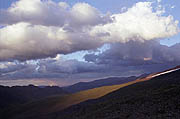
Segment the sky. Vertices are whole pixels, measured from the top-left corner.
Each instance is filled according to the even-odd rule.
[[[179,25],[180,17],[180,0],[115,0],[111,1],[107,0],[33,0],[0,0],[0,85],[24,85],[28,84],[43,85],[57,85],[61,86],[70,85],[82,81],[89,81],[106,77],[115,76],[125,76],[140,75],[144,73],[150,73],[164,70],[180,64],[180,23]]]

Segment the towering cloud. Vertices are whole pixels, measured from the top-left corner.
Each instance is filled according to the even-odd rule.
[[[93,35],[102,34],[111,34],[108,36],[102,36],[102,40],[104,40],[108,42],[127,42],[131,40],[137,41],[152,40],[158,39],[171,37],[179,32],[178,25],[178,21],[174,21],[172,16],[171,15],[166,17],[162,16],[163,12],[163,10],[157,10],[154,12],[151,2],[140,2],[136,4],[131,8],[129,8],[126,12],[119,14],[114,14],[111,16],[114,22],[103,25],[99,25],[95,26],[91,32]]]
[[[36,59],[50,57],[54,57],[58,54],[66,54],[78,51],[95,49],[107,43],[125,43],[131,41],[140,41],[153,40],[170,37],[178,33],[179,32],[178,25],[178,21],[173,20],[173,16],[163,16],[163,10],[153,10],[152,6],[150,2],[140,2],[136,4],[123,13],[109,15],[107,14],[102,14],[100,11],[86,3],[78,3],[71,7],[66,3],[62,2],[56,3],[50,0],[20,0],[10,6],[12,7],[5,10],[0,10],[0,24],[3,26],[0,30],[0,60],[15,60],[13,59],[24,61],[22,60]]]

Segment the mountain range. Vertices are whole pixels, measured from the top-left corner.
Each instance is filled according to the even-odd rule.
[[[6,119],[127,119],[136,119],[134,118],[142,119],[151,118],[149,119],[160,118],[166,119],[173,118],[180,118],[180,97],[179,93],[180,89],[180,66],[173,68],[165,71],[152,74],[142,77],[132,78],[132,80],[121,84],[111,85],[92,88],[87,90],[83,89],[79,92],[74,91],[76,93],[53,96],[48,97],[22,104],[15,107],[7,108],[1,111],[0,117]]]

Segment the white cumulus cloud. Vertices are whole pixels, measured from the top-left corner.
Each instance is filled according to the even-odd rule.
[[[170,37],[178,33],[178,21],[175,21],[171,15],[167,16],[163,16],[163,14],[160,10],[154,11],[152,7],[151,2],[141,2],[137,3],[131,8],[127,9],[127,11],[123,13],[109,15],[107,14],[103,14],[97,9],[93,7],[86,3],[78,3],[72,6],[72,8],[65,2],[56,3],[50,0],[19,0],[11,5],[11,7],[5,10],[1,10],[0,15],[0,24],[5,27],[0,28],[0,60],[13,60],[11,59],[23,60],[36,59],[50,57],[54,57],[58,54],[66,54],[78,51],[95,49],[107,43],[118,42],[122,43],[127,42],[131,40],[152,40]]]
[[[128,9],[128,11],[120,14],[116,14],[112,15],[113,20],[114,19],[112,23],[110,23],[103,25],[99,25],[94,28],[91,33],[94,35],[106,33],[110,34],[110,35],[106,37],[102,37],[102,40],[105,40],[109,42],[127,42],[130,40],[151,40],[165,38],[170,37],[178,33],[179,32],[178,25],[178,21],[174,21],[172,16],[170,15],[166,17],[161,15],[159,11],[153,12],[152,5],[151,7],[151,2],[139,2],[131,8]]]

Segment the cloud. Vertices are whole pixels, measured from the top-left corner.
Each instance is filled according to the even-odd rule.
[[[11,7],[6,10],[1,10],[1,21],[0,19],[1,24],[14,24],[20,22],[28,22],[34,24],[51,25],[57,25],[61,26],[64,25],[65,21],[65,18],[68,17],[66,13],[66,10],[63,9],[65,8],[51,1],[46,1],[44,2],[40,0],[19,0],[11,5]],[[57,20],[60,19],[62,20]]]
[[[162,2],[160,1],[162,0],[157,0],[158,3]]]
[[[26,80],[19,79],[15,80],[0,80],[0,84],[6,86],[16,86],[16,85],[20,86],[31,85],[32,84],[36,86],[48,86],[46,85],[51,86],[62,86],[67,85],[67,82],[60,81],[58,82],[50,80],[45,79],[41,80],[43,79],[36,79]]]
[[[122,59],[111,60],[114,58],[109,59],[109,62],[107,62],[108,58],[104,59],[106,62],[100,64],[96,63],[92,63],[75,60],[67,60],[65,61],[61,59],[56,60],[50,59],[39,60],[34,63],[32,63],[36,61],[28,62],[30,61],[22,62],[17,62],[16,65],[9,65],[9,66],[5,68],[1,67],[1,71],[0,80],[10,82],[12,82],[21,83],[17,81],[19,81],[27,83],[28,81],[29,80],[35,83],[34,81],[44,80],[55,81],[59,82],[58,85],[62,85],[63,83],[67,83],[64,85],[67,85],[81,81],[90,81],[99,78],[107,77],[112,76],[126,76],[139,75],[145,73],[149,73],[159,71],[161,71],[165,69],[171,68],[177,64],[173,63],[166,63],[166,65],[163,63],[147,65],[149,64],[145,63],[144,65],[140,64],[132,65],[122,65],[117,61]],[[116,62],[117,62],[117,65],[113,64],[110,60]],[[14,70],[9,70],[12,69]],[[39,82],[42,83],[44,82]]]
[[[55,80],[59,79],[59,80],[63,79],[68,79],[69,77],[73,77],[73,79],[79,79],[77,80],[83,79],[85,80],[90,78],[97,78],[99,74],[103,75],[106,70],[104,65],[97,65],[93,63],[91,63],[75,60],[67,60],[57,59],[59,60],[49,58],[48,59],[32,61],[16,62],[17,63],[11,62],[6,62],[0,63],[0,80],[5,80],[30,79],[43,79],[41,78],[50,79],[55,79]]]
[[[59,4],[60,8],[67,9],[71,8],[70,7],[66,2],[59,2]]]
[[[108,23],[108,21],[112,20],[108,17],[110,16],[102,15],[101,14],[96,8],[95,8],[86,3],[79,3],[75,4],[72,8],[71,13],[73,19],[72,20],[70,23],[70,24],[75,25],[78,27],[81,26],[85,26],[87,27],[89,25],[93,25],[91,26],[95,25]],[[101,16],[106,16],[104,17]]]
[[[48,73],[58,73],[75,74],[80,73],[93,72],[97,72],[97,70],[101,70],[102,66],[99,66],[93,63],[91,63],[80,61],[73,59],[75,60],[60,60],[62,59],[56,60],[52,60],[48,59],[50,60],[43,60],[45,61],[41,60],[39,63],[39,69],[36,71],[46,73],[50,72]]]
[[[104,52],[97,55],[95,54],[88,54],[84,56],[85,60],[89,62],[93,62],[97,64],[107,64],[117,66],[117,65],[122,66],[141,66],[145,65],[164,64],[177,64],[177,66],[180,62],[180,54],[179,52],[180,48],[180,44],[177,44],[170,47],[163,45],[156,41],[147,41],[143,42],[137,41],[130,41],[126,43],[117,43],[111,44],[111,45],[110,49],[109,49]]]
[[[112,76],[124,76],[139,75],[145,73],[149,73],[161,71],[179,65],[180,61],[180,54],[179,52],[180,48],[180,44],[177,44],[170,47],[161,44],[157,41],[143,41],[145,42],[137,41],[131,41],[124,43],[111,43],[110,48],[102,52],[97,50],[97,52],[88,54],[83,57],[87,61],[69,60],[65,60],[59,55],[55,58],[49,58],[38,60],[32,60],[20,62],[19,61],[13,62],[4,62],[0,63],[0,80],[15,80],[19,79],[24,80],[37,80],[41,79],[42,80],[46,79],[54,81],[66,82],[66,85],[74,83],[80,81],[88,81],[100,78]]]
[[[32,25],[28,23],[19,23],[17,24],[11,25],[0,29],[1,38],[0,39],[0,60],[8,60],[10,59],[25,60],[42,58],[51,57],[55,57],[58,53],[62,54],[66,54],[74,52],[81,50],[87,50],[99,47],[102,43],[99,41],[92,38],[89,34],[80,32],[70,32],[66,31],[59,27],[48,27],[40,25]]]
[[[163,16],[163,12],[160,10],[153,10],[152,6],[150,2],[142,2],[136,3],[133,7],[128,9],[126,12],[118,14],[103,14],[97,9],[93,7],[86,3],[78,3],[72,6],[72,8],[65,2],[56,3],[50,0],[45,1],[39,0],[33,0],[29,1],[25,0],[20,0],[10,6],[12,7],[5,10],[1,10],[0,14],[0,24],[4,26],[0,30],[0,61],[11,60],[18,60],[23,61],[33,59],[38,59],[50,57],[54,57],[58,54],[67,54],[83,50],[90,50],[95,49],[107,43],[125,43],[131,41],[140,41],[153,40],[170,37],[178,33],[179,32],[178,25],[178,21],[175,21],[172,16]]]
[[[112,42],[127,42],[131,40],[143,41],[148,40],[152,40],[166,38],[170,37],[178,33],[179,31],[178,25],[178,21],[174,21],[172,16],[170,15],[166,17],[162,16],[163,10],[158,10],[154,12],[153,8],[152,7],[151,2],[138,2],[140,3],[136,3],[133,7],[128,9],[127,12],[122,13],[118,14],[114,14],[110,17],[112,17],[114,22],[103,25],[99,25],[95,26],[91,32],[92,34],[96,36],[98,34],[108,33],[111,35],[102,37],[101,40],[104,40],[111,43]]]
[[[15,62],[2,62],[4,63],[0,63],[0,75],[3,75],[9,73],[15,72],[20,70],[26,68],[24,65],[20,64],[17,65]]]
[[[45,1],[39,0],[19,0],[11,5],[11,7],[6,10],[1,10],[0,14],[1,18],[0,20],[0,24],[4,25],[8,24],[15,24],[19,22],[26,22],[30,23],[34,25],[55,26],[64,27],[62,26],[69,25],[73,25],[71,26],[78,25],[94,25],[105,23],[107,22],[106,16],[104,16],[95,8],[85,3],[79,3],[75,4],[71,9],[70,7],[67,3],[63,2],[56,3],[51,0],[43,0]]]

